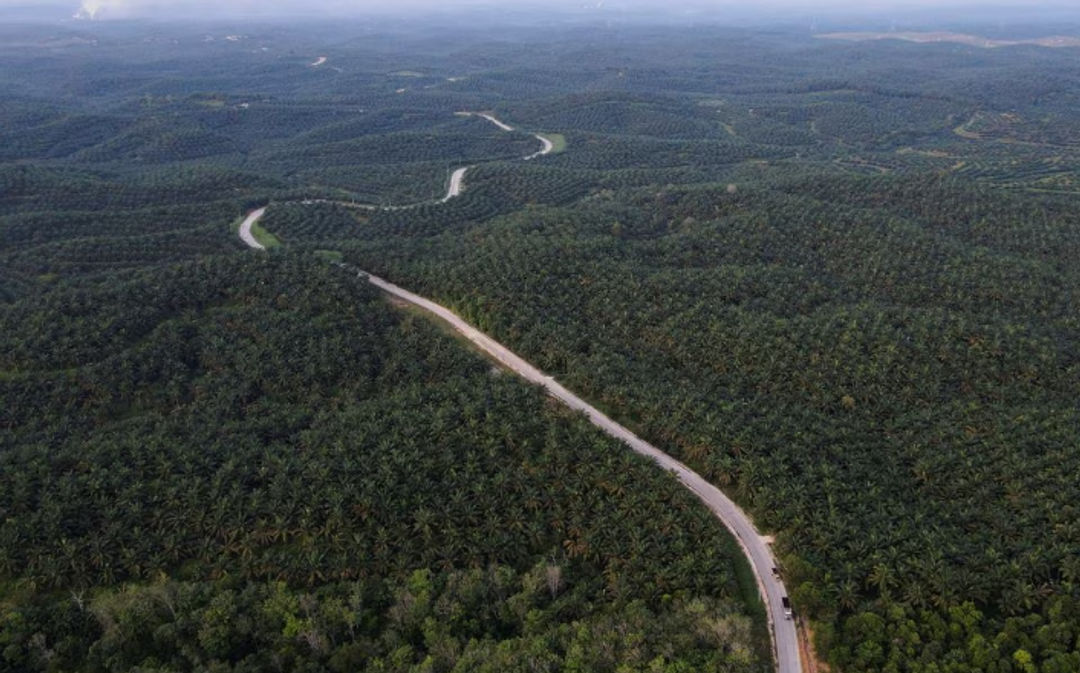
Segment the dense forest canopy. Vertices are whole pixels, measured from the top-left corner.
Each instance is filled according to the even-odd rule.
[[[105,24],[0,28],[0,59],[0,665],[10,670],[335,670],[767,671],[769,652],[752,582],[732,540],[676,484],[401,308],[389,306],[333,258],[442,301],[722,487],[775,536],[796,609],[813,628],[818,657],[841,672],[1060,673],[1080,670],[1080,151],[1080,70],[1073,49],[819,40],[802,30],[569,26],[552,32],[330,27]],[[234,229],[247,210],[268,204],[262,225],[282,246],[261,257],[244,249]],[[468,165],[463,194],[440,204],[452,171]],[[532,161],[536,132],[559,139],[559,151]],[[506,130],[464,111],[489,111],[515,128]]]
[[[671,670],[764,671],[769,661],[752,580],[732,538],[675,481],[569,414],[558,412],[534,390],[493,368],[417,317],[397,313],[365,282],[308,253],[262,259],[233,255],[65,282],[42,301],[18,301],[5,308],[0,446],[0,569],[4,574],[0,636],[4,670],[129,670],[135,666],[180,670],[553,670],[576,666],[595,671],[655,663]],[[27,323],[53,326],[34,343],[23,343]]]

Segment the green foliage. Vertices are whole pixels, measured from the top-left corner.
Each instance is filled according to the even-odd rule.
[[[721,602],[673,598],[657,609],[638,601],[596,608],[579,603],[581,596],[549,593],[544,577],[549,567],[544,562],[520,573],[504,565],[462,570],[417,571],[409,577],[327,583],[313,590],[292,588],[281,582],[180,582],[165,580],[52,599],[28,610],[0,615],[0,644],[5,644],[0,670],[96,670],[119,671],[140,669],[247,671],[280,670],[347,672],[423,671],[496,672],[635,670],[649,671],[754,670],[749,622]]]
[[[547,35],[543,49],[521,49],[513,40],[537,37],[508,27],[495,41],[428,31],[356,41],[347,26],[276,31],[269,54],[179,27],[159,29],[175,41],[147,46],[137,26],[116,26],[91,53],[68,28],[18,27],[51,50],[0,44],[0,282],[0,572],[4,583],[3,653],[13,670],[91,660],[96,670],[244,667],[331,670],[744,670],[763,667],[760,631],[748,630],[731,543],[667,480],[444,339],[414,317],[399,318],[325,259],[352,263],[442,301],[692,465],[775,530],[796,609],[815,620],[818,651],[841,672],[1077,671],[1080,360],[1077,115],[1080,72],[1068,50],[938,48],[927,44],[825,44],[795,32],[641,29]],[[241,247],[227,223],[270,203],[263,226],[290,249],[261,261],[224,261]],[[540,131],[568,139],[567,151],[526,162]],[[145,598],[163,586],[192,598],[176,615]],[[451,169],[471,164],[461,197],[437,204]],[[507,133],[461,110],[491,110],[518,129]],[[337,71],[289,54],[328,53]],[[404,210],[347,207],[343,204],[422,205]],[[717,647],[716,633],[751,649]],[[350,602],[357,586],[370,609]]]
[[[370,286],[318,258],[285,253],[268,257],[233,257],[56,286],[39,299],[11,305],[12,319],[59,325],[73,340],[20,351],[21,329],[4,330],[7,373],[0,381],[0,576],[25,590],[0,594],[11,610],[2,627],[9,670],[120,670],[158,665],[189,671],[218,662],[238,670],[258,670],[278,656],[288,670],[395,670],[434,658],[440,671],[513,653],[509,666],[528,667],[520,643],[553,662],[571,658],[580,639],[657,622],[668,624],[645,641],[605,654],[607,665],[634,665],[657,658],[696,666],[728,661],[734,670],[762,670],[764,645],[750,625],[730,563],[738,551],[732,539],[676,482],[578,418],[550,409],[537,391],[496,371],[421,320],[396,314]],[[711,640],[697,635],[677,649],[678,632],[709,620],[737,623]],[[92,345],[79,340],[123,315],[131,326],[106,329]],[[77,304],[84,315],[60,321]],[[701,614],[682,606],[707,602]]]
[[[794,596],[803,610],[828,620],[883,609],[893,600],[914,611],[916,624],[970,600],[992,616],[979,626],[988,641],[1006,616],[1039,613],[1051,596],[1075,598],[1076,487],[1079,368],[1075,347],[1078,324],[1071,308],[1080,280],[1070,259],[1079,227],[1072,211],[1051,201],[1027,202],[1025,221],[1021,199],[951,183],[841,180],[779,190],[673,189],[592,201],[588,208],[548,209],[505,216],[449,236],[349,244],[348,257],[360,266],[453,304],[459,312],[657,440],[743,501],[765,525],[783,531],[782,546],[792,557]],[[873,646],[874,633],[855,627],[837,632],[853,654],[831,656],[842,670],[879,670],[890,648]],[[913,664],[900,649],[897,670]]]

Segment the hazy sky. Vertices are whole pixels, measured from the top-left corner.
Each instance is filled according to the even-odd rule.
[[[102,19],[144,16],[206,13],[240,15],[296,14],[316,17],[374,12],[382,14],[408,10],[448,10],[458,7],[488,6],[497,11],[533,7],[548,7],[610,14],[630,10],[651,10],[655,12],[720,14],[724,12],[751,13],[758,11],[773,13],[784,10],[795,10],[801,13],[828,13],[847,10],[862,14],[878,11],[893,11],[909,14],[924,10],[940,10],[947,6],[968,8],[977,17],[981,10],[1004,7],[1025,8],[1037,20],[1040,9],[1076,7],[1080,0],[106,0],[81,0],[81,13]],[[48,6],[75,13],[80,11],[80,0],[0,0],[0,8]]]

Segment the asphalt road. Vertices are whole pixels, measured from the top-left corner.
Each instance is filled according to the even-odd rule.
[[[373,284],[386,292],[421,308],[443,320],[485,352],[527,380],[545,388],[550,395],[572,409],[584,413],[592,423],[642,455],[647,456],[672,473],[709,508],[737,539],[755,574],[761,595],[765,603],[774,647],[774,655],[779,673],[803,673],[795,623],[784,616],[782,597],[788,595],[782,581],[771,573],[777,564],[771,550],[746,514],[721,491],[685,465],[640,438],[602,413],[508,349],[465,322],[448,309],[375,276],[361,273]],[[249,214],[240,226],[239,235],[249,247],[264,250],[264,246],[253,237],[251,229],[267,210],[263,208]],[[447,195],[440,202],[445,202],[461,194],[464,177],[469,167],[462,167],[452,173]],[[537,136],[543,143],[542,151],[525,159],[549,153],[553,146],[547,139]],[[512,128],[491,116],[482,116],[507,131]]]
[[[688,467],[637,436],[577,396],[505,347],[473,327],[444,307],[370,274],[366,274],[369,281],[384,291],[427,311],[449,324],[479,348],[528,381],[543,386],[549,394],[571,408],[584,413],[590,421],[611,436],[622,441],[635,451],[652,459],[665,469],[670,471],[709,508],[734,535],[740,544],[755,573],[761,593],[766,603],[779,673],[802,673],[796,628],[793,621],[784,617],[782,597],[788,595],[781,580],[773,576],[772,570],[777,564],[770,549],[746,514],[722,492]]]

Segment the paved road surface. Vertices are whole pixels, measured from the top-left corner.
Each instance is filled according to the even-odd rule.
[[[466,173],[470,167],[462,167],[455,170],[452,174],[446,195],[440,201],[444,203],[455,197],[459,196],[462,191],[464,178]]]
[[[332,204],[355,209],[392,211],[416,208],[432,201],[421,202],[397,206],[380,206],[354,202],[325,199],[306,199],[299,202],[303,205],[320,204]],[[467,166],[456,169],[451,174],[446,193],[437,203],[445,203],[461,194],[464,188],[464,179],[467,172],[471,167]]]
[[[386,292],[428,311],[449,324],[482,350],[528,381],[542,386],[554,397],[570,408],[584,413],[590,421],[610,435],[624,442],[633,450],[654,460],[663,468],[670,471],[710,509],[735,536],[754,570],[761,594],[766,604],[779,673],[802,673],[795,623],[784,616],[781,598],[787,595],[782,581],[771,574],[776,562],[769,548],[744,512],[722,492],[688,467],[635,435],[565,388],[552,377],[548,376],[497,342],[473,327],[444,307],[375,276],[361,273],[373,284]],[[266,212],[264,208],[251,212],[240,227],[240,236],[249,247],[265,249],[251,234],[251,227]]]
[[[522,158],[526,161],[549,154],[553,151],[554,147],[553,143],[546,138],[534,133],[534,137],[541,142],[541,149],[537,152]],[[464,112],[458,114],[468,115],[475,114],[491,122],[504,131],[513,131],[514,128],[491,115],[486,113],[474,113]]]
[[[397,210],[405,210],[418,207],[433,201],[428,201],[396,206],[380,206],[351,202],[322,199],[311,199],[302,201],[303,204],[322,203],[333,203],[347,207],[360,209],[392,211]],[[437,203],[445,203],[454,198],[460,196],[464,189],[464,179],[468,171],[473,166],[464,166],[454,170],[451,175],[446,194]],[[554,145],[550,140],[539,135],[534,135],[542,144],[540,151],[522,158],[527,161],[548,154],[553,151]],[[515,129],[490,115],[482,113],[461,112],[456,114],[468,116],[475,114],[488,120],[507,132]]]
[[[753,568],[768,610],[776,652],[779,673],[802,673],[795,623],[784,616],[781,598],[787,595],[783,582],[772,575],[772,571],[777,565],[771,551],[744,512],[721,491],[685,465],[641,439],[559,384],[553,377],[547,376],[511,351],[465,322],[448,309],[375,276],[367,275],[369,282],[383,290],[439,317],[485,352],[527,380],[542,386],[554,397],[572,409],[585,413],[589,420],[608,434],[622,441],[635,451],[656,461],[661,467],[674,473],[687,488],[696,494],[736,537]]]
[[[266,207],[251,212],[242,222],[239,229],[239,234],[241,238],[249,247],[261,250],[267,249],[260,242],[256,240],[251,231],[252,226],[265,214]]]
[[[491,122],[497,126],[501,129],[505,131],[513,131],[514,127],[504,123],[493,116],[489,114],[483,113],[478,113],[478,117],[479,116]]]
[[[554,145],[552,141],[538,134],[534,134],[535,137],[542,142],[542,146],[541,150],[531,155],[524,157],[523,160],[528,161],[538,157],[546,155],[553,151]]]
[[[542,386],[554,397],[572,409],[582,412],[597,426],[610,435],[626,443],[631,449],[656,461],[661,467],[674,473],[685,486],[701,499],[735,536],[754,570],[761,594],[766,604],[779,673],[802,673],[795,622],[785,619],[781,599],[787,593],[782,581],[772,575],[772,569],[777,565],[771,551],[744,512],[722,492],[686,466],[635,435],[503,346],[466,323],[446,308],[374,276],[367,275],[370,282],[385,291],[426,310],[448,323],[482,350],[527,380]],[[266,211],[262,208],[249,214],[240,226],[240,236],[248,246],[261,250],[266,248],[251,235],[251,227]],[[443,203],[461,194],[467,166],[454,171]],[[543,144],[541,151],[529,156],[526,160],[549,153],[554,148],[550,140],[537,135]],[[514,129],[488,114],[479,114],[508,132]]]

